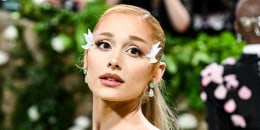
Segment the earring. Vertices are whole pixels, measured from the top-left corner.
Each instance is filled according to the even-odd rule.
[[[85,76],[85,80],[84,78],[86,84],[87,82],[88,84],[87,80],[87,69],[85,68],[83,68],[83,73]]]
[[[83,74],[86,75],[87,73],[87,69],[85,68],[83,68]]]
[[[154,89],[157,85],[155,84],[157,83],[151,82],[149,84],[150,89],[149,92],[149,96],[152,97],[154,96],[154,94],[153,87]]]
[[[242,41],[242,37],[240,33],[237,33],[236,35],[236,39],[238,43],[241,43]]]

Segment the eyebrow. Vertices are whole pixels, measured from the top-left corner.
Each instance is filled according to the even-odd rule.
[[[115,36],[111,33],[107,32],[103,32],[98,35],[100,35],[109,36],[107,37],[112,37]]]
[[[131,34],[130,39],[130,40],[135,41],[139,41],[147,44],[147,42],[143,39],[139,37],[135,36],[132,36]]]
[[[143,39],[137,36],[131,35],[129,37],[130,41],[138,41],[146,44],[149,42],[147,42]],[[103,35],[109,37],[113,37],[114,35],[112,33],[108,32],[103,32],[98,35]]]

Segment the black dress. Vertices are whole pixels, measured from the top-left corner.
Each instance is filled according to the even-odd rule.
[[[235,63],[225,63],[220,65],[216,64],[211,64],[201,71],[201,84],[202,88],[201,97],[204,102],[205,100],[206,110],[206,118],[208,125],[209,130],[260,130],[260,55],[254,54],[242,54],[239,60]]]

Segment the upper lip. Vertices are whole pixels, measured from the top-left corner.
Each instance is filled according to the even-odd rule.
[[[122,78],[116,74],[108,73],[106,73],[102,75],[98,78],[103,79],[109,79],[114,80],[118,82],[124,83],[124,79],[123,81]]]

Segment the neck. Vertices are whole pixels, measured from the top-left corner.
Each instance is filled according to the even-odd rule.
[[[120,101],[116,102],[109,101],[105,101],[101,99],[94,96],[93,97],[93,125],[92,123],[93,130],[101,130],[124,129],[128,127],[126,126],[135,126],[140,122],[144,122],[145,118],[141,110],[141,107],[139,103],[138,99],[131,100],[127,101]]]
[[[253,32],[248,32],[250,33],[242,33],[242,35],[247,44],[253,44],[257,43],[260,44],[260,36],[255,36],[257,35]]]
[[[246,40],[247,44],[260,44],[260,38],[256,39],[250,39]]]

